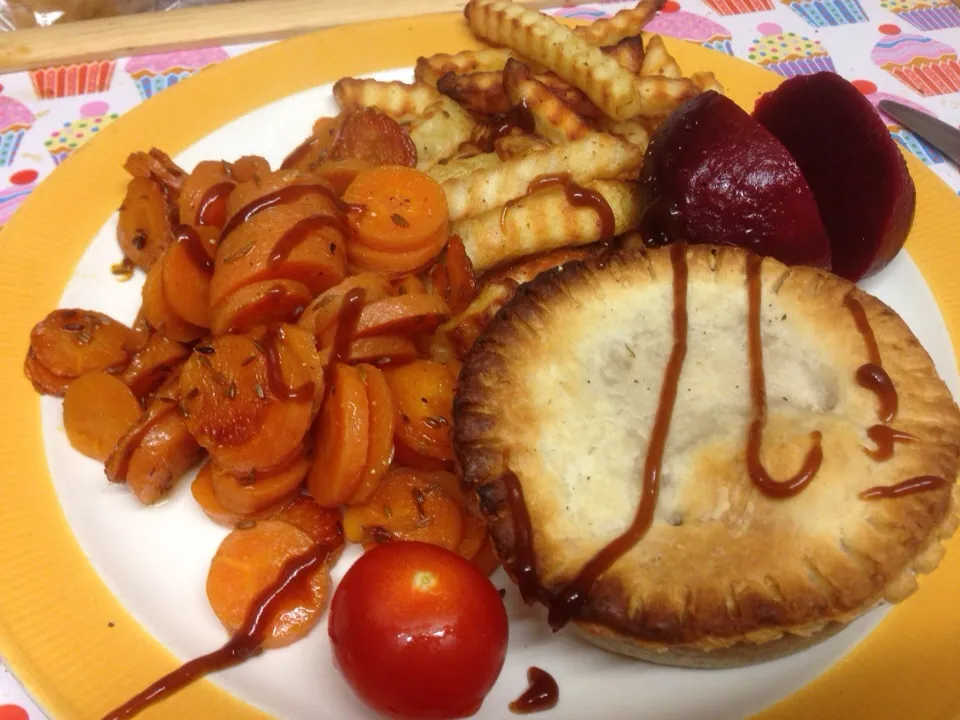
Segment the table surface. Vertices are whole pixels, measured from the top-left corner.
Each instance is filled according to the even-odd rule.
[[[925,110],[956,127],[960,121],[960,65],[955,48],[960,44],[960,9],[948,0],[668,0],[662,12],[647,28],[654,32],[700,43],[705,46],[756,63],[787,77],[826,70],[835,71],[852,81],[874,104],[887,97]],[[248,44],[109,60],[0,76],[0,227],[43,178],[93,136],[135,105],[207,66],[256,49],[261,44]],[[960,173],[936,151],[884,116],[893,138],[937,173],[956,192],[960,192]],[[0,720],[41,720],[45,717],[0,661]],[[587,19],[611,15],[633,2],[601,2],[547,12]],[[918,54],[940,58],[936,61],[918,62]]]

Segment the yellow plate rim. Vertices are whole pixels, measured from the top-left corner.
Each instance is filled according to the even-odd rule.
[[[127,178],[121,166],[129,152],[156,145],[173,155],[237,117],[273,101],[344,76],[412,64],[422,52],[453,52],[478,46],[458,14],[381,21],[326,30],[265,47],[203,71],[127,113],[65,162],[34,191],[1,234],[5,261],[0,267],[0,360],[8,391],[0,425],[9,451],[0,474],[0,650],[13,671],[46,712],[57,718],[96,718],[177,665],[177,659],[135,621],[102,582],[69,529],[49,476],[40,429],[39,399],[21,372],[31,326],[54,307],[87,244],[119,204]],[[953,663],[960,640],[960,617],[950,599],[960,596],[960,550],[949,553],[938,572],[922,581],[923,591],[896,608],[864,642],[811,684],[756,716],[760,719],[950,717],[960,715],[960,685],[956,684]],[[960,285],[955,284],[952,271],[960,262],[960,245],[947,235],[960,202],[944,183],[912,156],[906,157],[918,189],[918,208],[909,250],[935,295],[954,343],[960,335]],[[780,82],[777,76],[725,55],[667,39],[682,67],[714,70],[738,101],[745,105]],[[267,715],[204,680],[146,713],[144,717],[264,719]]]

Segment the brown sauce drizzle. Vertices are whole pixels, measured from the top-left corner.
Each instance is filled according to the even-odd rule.
[[[267,266],[272,268],[283,263],[294,249],[308,239],[313,232],[325,227],[331,227],[337,230],[345,237],[350,234],[346,224],[340,216],[331,214],[318,214],[299,220],[283,234],[274,246],[273,251],[268,261]]]
[[[514,536],[514,557],[511,564],[511,573],[518,586],[523,600],[528,605],[542,597],[537,578],[536,560],[533,548],[532,526],[520,483],[516,474],[508,468],[500,478],[507,488],[507,497],[513,522]]]
[[[895,418],[898,410],[898,397],[896,389],[891,379],[882,366],[880,350],[862,304],[848,292],[843,299],[844,306],[849,310],[862,337],[868,353],[868,362],[857,369],[856,376],[858,384],[874,393],[879,400],[878,419],[883,423],[889,423]]]
[[[280,166],[280,170],[286,170],[294,168],[303,158],[307,156],[310,152],[321,140],[320,136],[312,135],[294,149],[282,162]]]
[[[945,488],[949,483],[942,477],[930,475],[923,475],[914,477],[891,486],[875,486],[860,493],[859,497],[864,500],[885,499],[894,499],[913,494]]]
[[[338,314],[338,321],[328,360],[323,369],[324,395],[324,404],[332,389],[333,381],[333,373],[337,363],[342,362],[348,353],[350,344],[356,328],[360,313],[363,308],[367,290],[358,287],[349,289],[343,296]]]
[[[763,465],[761,454],[763,434],[767,414],[766,391],[760,322],[762,257],[750,253],[746,260],[748,299],[748,351],[750,375],[750,388],[753,411],[753,417],[748,432],[746,455],[748,473],[755,487],[763,494],[775,498],[784,498],[796,495],[812,481],[822,462],[823,454],[821,443],[823,437],[818,430],[811,433],[812,444],[799,471],[787,480],[778,481],[771,477]]]
[[[295,184],[284,187],[261,196],[252,201],[238,211],[227,221],[222,230],[220,238],[221,242],[225,239],[238,227],[263,211],[276,206],[289,204],[311,195],[322,195],[328,197],[340,210],[344,207],[336,193],[329,185],[320,183],[312,184]]]
[[[174,231],[176,242],[184,249],[195,268],[203,274],[212,275],[214,268],[214,263],[203,246],[203,242],[199,235],[194,228],[188,225],[178,225]]]
[[[276,581],[257,596],[242,626],[224,646],[213,652],[190,661],[162,678],[128,701],[105,715],[103,720],[120,720],[134,716],[156,702],[172,695],[207,674],[239,664],[259,653],[264,639],[278,608],[291,596],[303,592],[306,585],[315,570],[323,565],[331,551],[326,545],[318,544],[304,554],[290,559],[283,567]]]
[[[878,419],[885,424],[894,420],[898,411],[898,395],[892,380],[883,367],[878,364],[868,363],[859,367],[856,372],[856,377],[858,384],[874,393],[878,398],[880,405],[878,409]]]
[[[887,425],[877,424],[867,429],[868,438],[875,443],[876,449],[863,448],[864,452],[874,460],[880,462],[888,460],[893,456],[895,442],[913,442],[918,439],[914,436]]]
[[[603,195],[596,191],[585,187],[573,181],[570,173],[560,173],[551,175],[542,175],[535,178],[529,184],[525,195],[505,203],[501,212],[500,221],[501,230],[505,231],[506,218],[509,211],[514,205],[525,197],[540,190],[558,186],[562,187],[567,201],[573,207],[586,207],[591,209],[597,214],[601,227],[599,240],[607,239],[614,236],[616,228],[615,216],[611,207]]]
[[[226,212],[226,203],[235,186],[230,180],[212,185],[201,198],[196,215],[195,222],[196,226],[207,226],[221,224],[224,220]]]
[[[548,618],[551,629],[558,630],[580,611],[600,576],[605,572],[643,537],[652,523],[657,503],[664,452],[677,395],[679,380],[687,350],[688,319],[687,306],[688,267],[686,259],[686,244],[675,243],[671,246],[670,254],[673,271],[673,344],[665,372],[644,466],[639,504],[632,524],[626,531],[609,543],[588,561],[573,580],[550,603]]]
[[[549,710],[557,705],[559,698],[559,689],[555,679],[547,672],[537,667],[533,666],[528,668],[527,675],[529,686],[523,694],[509,705],[511,712],[519,714],[527,714]]]
[[[286,385],[283,376],[280,352],[278,343],[283,342],[285,338],[283,328],[276,326],[270,326],[260,342],[265,350],[267,379],[270,390],[277,398],[295,401],[302,401],[313,397],[315,386],[314,381],[308,381],[297,387],[292,388]]]
[[[158,398],[146,412],[145,416],[132,431],[121,440],[122,445],[117,445],[121,453],[117,462],[113,480],[117,482],[125,482],[128,474],[133,455],[140,447],[147,434],[165,417],[177,408],[176,398]]]
[[[496,141],[509,135],[515,127],[527,134],[532,134],[535,130],[535,119],[525,102],[521,102],[505,112],[496,114],[478,126],[478,134],[481,139],[479,143],[482,152],[492,152]]]

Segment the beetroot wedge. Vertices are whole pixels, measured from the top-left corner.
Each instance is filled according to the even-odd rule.
[[[903,246],[912,222],[915,206],[915,188],[901,154],[882,121],[867,99],[848,81],[833,73],[821,73],[789,79],[757,102],[754,117],[782,142],[795,158],[812,190],[830,239],[834,273],[853,281],[881,270]]]
[[[654,246],[682,238],[695,243],[737,245],[790,264],[802,264],[830,268],[829,243],[812,193],[798,166],[780,142],[732,101],[712,91],[697,96],[672,113],[655,132],[646,153],[640,180],[641,196],[647,207],[640,228],[646,242]]]

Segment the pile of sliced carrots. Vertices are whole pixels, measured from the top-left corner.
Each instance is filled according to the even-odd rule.
[[[39,392],[64,396],[64,425],[73,448],[103,463],[109,480],[126,485],[141,503],[152,504],[201,462],[191,490],[198,506],[215,522],[233,529],[213,559],[206,588],[211,605],[226,628],[236,630],[255,595],[275,579],[287,560],[317,542],[330,546],[330,558],[301,598],[277,616],[268,645],[282,645],[301,637],[316,622],[328,594],[329,570],[345,540],[367,546],[403,539],[426,541],[456,551],[489,574],[498,563],[483,521],[471,514],[456,471],[452,441],[452,405],[463,354],[529,271],[519,267],[479,289],[460,239],[450,236],[444,192],[431,178],[413,168],[417,154],[404,129],[374,109],[318,121],[314,134],[275,172],[262,157],[202,162],[188,174],[158,150],[131,155],[126,166],[132,176],[120,213],[117,238],[128,263],[146,271],[140,311],[132,328],[95,311],[57,309],[33,328],[24,370]]]

